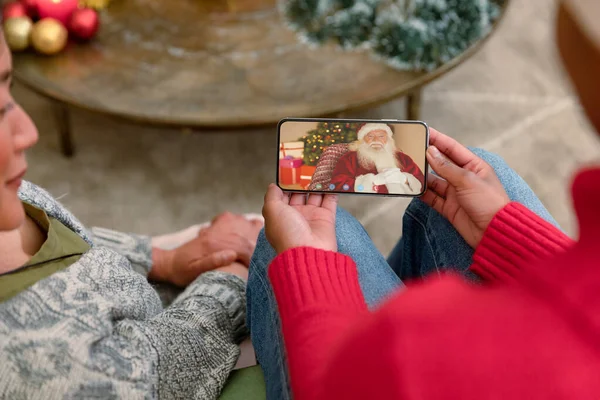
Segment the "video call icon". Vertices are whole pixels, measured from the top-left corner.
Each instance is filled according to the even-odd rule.
[[[322,186],[321,184],[316,184],[316,189],[319,190],[323,187]]]

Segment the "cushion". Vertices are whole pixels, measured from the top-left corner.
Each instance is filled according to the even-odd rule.
[[[309,185],[307,190],[315,190],[317,184],[321,184],[321,189],[319,190],[330,191],[329,187],[333,172],[340,158],[348,152],[348,144],[346,143],[330,145],[321,155],[317,164],[315,172]]]
[[[259,365],[253,366],[233,371],[230,376],[218,400],[266,400],[266,390],[263,373]]]

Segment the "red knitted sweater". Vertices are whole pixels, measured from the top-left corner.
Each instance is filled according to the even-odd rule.
[[[495,216],[476,251],[471,269],[485,280],[484,286],[471,285],[453,274],[409,284],[372,313],[367,310],[358,282],[355,264],[350,258],[341,254],[308,248],[296,248],[283,253],[272,262],[269,273],[281,315],[284,339],[288,355],[291,384],[295,400],[358,399],[600,399],[600,169],[580,172],[573,186],[573,197],[580,224],[580,238],[576,243],[518,203],[509,204]]]

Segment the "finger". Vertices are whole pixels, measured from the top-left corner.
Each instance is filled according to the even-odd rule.
[[[222,240],[220,243],[222,249],[229,249],[235,251],[237,255],[237,260],[242,261],[247,267],[254,252],[256,245],[256,241],[258,237],[258,232],[256,232],[256,237],[250,238],[248,234],[244,234],[238,233],[232,234]]]
[[[217,268],[229,265],[236,261],[238,256],[234,250],[224,250],[212,253],[191,263],[192,270],[199,272],[203,272],[210,271]]]
[[[308,197],[306,204],[308,205],[312,205],[318,207],[320,207],[322,203],[323,199],[323,195],[321,194],[310,194]]]
[[[305,205],[306,203],[306,197],[308,197],[304,194],[299,193],[295,193],[291,195],[289,204],[290,206],[294,206]]]
[[[441,178],[435,175],[431,174],[428,177],[427,187],[441,197],[446,198],[447,192],[449,186],[448,182]]]
[[[264,197],[264,201],[262,210],[262,214],[266,221],[270,219],[269,218],[280,205],[287,205],[289,202],[289,198],[288,194],[283,192],[278,186],[274,184],[270,184],[266,192]]]
[[[333,194],[329,194],[325,195],[322,202],[321,207],[326,209],[330,211],[335,214],[337,209],[338,199],[339,199],[337,195]]]
[[[233,213],[229,211],[226,211],[218,215],[212,220],[211,225],[223,224],[232,225],[233,225],[240,222],[246,218],[238,214]]]
[[[460,187],[463,185],[464,179],[468,171],[458,166],[439,151],[436,146],[431,145],[427,150],[427,159],[432,168],[440,177],[444,178],[447,182],[456,187]]]
[[[454,139],[432,128],[430,128],[429,144],[436,147],[445,155],[456,164],[461,167],[479,158],[467,148]]]
[[[248,221],[248,228],[247,233],[243,233],[242,236],[246,236],[251,242],[252,244],[252,248],[253,250],[256,246],[256,245],[260,231],[263,227],[263,225],[261,221],[253,220],[252,221]]]
[[[442,197],[439,196],[434,192],[428,189],[421,198],[422,201],[427,204],[439,213],[443,215],[443,209],[445,201]]]
[[[256,246],[256,237],[253,241],[248,238],[244,237],[240,237],[238,249],[237,254],[237,259],[248,267]]]
[[[227,212],[226,212],[216,215],[211,221],[211,225],[215,225],[217,223],[221,220],[227,217]]]
[[[268,186],[268,188],[264,198],[264,203],[273,202],[286,202],[286,200],[288,196],[276,185],[272,183]]]

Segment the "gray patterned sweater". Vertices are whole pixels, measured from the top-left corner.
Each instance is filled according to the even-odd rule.
[[[151,256],[149,238],[135,235],[115,235],[105,230],[87,231],[72,215],[46,192],[30,183],[24,182],[19,195],[22,200],[42,209],[78,234],[93,247],[69,268],[39,282],[20,294],[0,304],[0,399],[20,400],[53,399],[216,399],[239,355],[238,343],[245,331],[245,284],[239,277],[217,272],[205,273],[197,279],[169,306],[164,309],[156,292],[143,276],[133,270],[131,261],[150,268]]]

